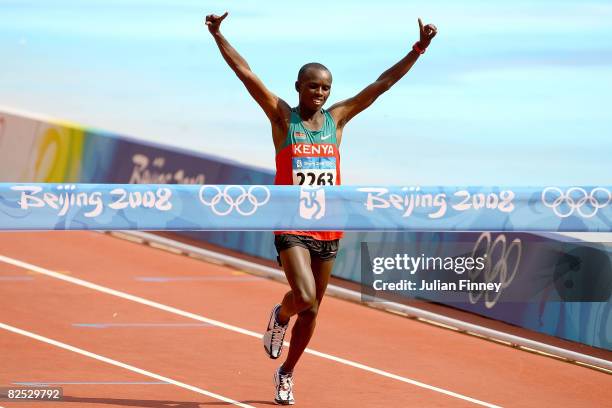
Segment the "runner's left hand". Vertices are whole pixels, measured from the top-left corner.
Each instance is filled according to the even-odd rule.
[[[430,44],[431,40],[434,38],[437,33],[437,28],[432,24],[423,25],[421,18],[418,18],[418,20],[420,31],[420,38],[419,42],[420,42],[422,47],[427,48]]]

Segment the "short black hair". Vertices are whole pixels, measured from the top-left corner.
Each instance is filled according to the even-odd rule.
[[[315,62],[311,62],[306,64],[301,67],[298,73],[298,77],[297,80],[300,81],[307,70],[312,69],[317,69],[327,71],[330,75],[331,77],[331,73],[330,71],[327,67],[320,63]]]

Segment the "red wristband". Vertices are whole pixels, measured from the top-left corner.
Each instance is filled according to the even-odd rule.
[[[415,42],[412,48],[415,51],[420,54],[424,54],[426,49],[427,48],[422,47],[419,41]]]

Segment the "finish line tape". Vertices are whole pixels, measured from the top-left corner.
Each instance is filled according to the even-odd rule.
[[[545,231],[612,232],[612,186],[486,187],[306,186],[228,185],[78,184],[16,183],[0,183],[0,230],[294,230],[346,230],[493,231]]]

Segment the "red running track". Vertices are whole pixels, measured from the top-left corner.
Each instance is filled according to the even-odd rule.
[[[272,306],[281,299],[288,286],[222,266],[92,232],[14,232],[0,234],[0,387],[32,383],[56,384],[65,390],[62,402],[0,402],[0,407],[153,407],[264,406],[273,405],[272,374],[279,362],[265,356],[260,338]],[[298,407],[593,407],[612,406],[612,380],[608,374],[534,354],[327,296],[321,307],[315,336],[295,371],[295,395]]]

